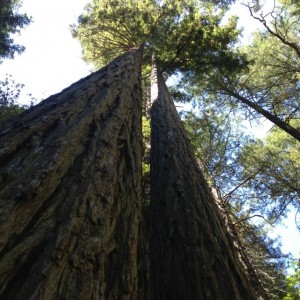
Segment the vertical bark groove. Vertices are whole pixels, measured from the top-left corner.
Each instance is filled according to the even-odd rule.
[[[137,299],[138,288],[137,259],[138,227],[140,217],[141,167],[141,103],[140,72],[142,57],[142,49],[135,49],[115,60],[104,68],[79,81],[61,92],[49,98],[20,116],[17,121],[0,130],[0,254],[0,299]]]

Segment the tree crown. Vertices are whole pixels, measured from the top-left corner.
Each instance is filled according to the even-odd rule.
[[[145,47],[145,63],[150,62],[151,53],[155,50],[157,62],[160,68],[170,72],[179,71],[187,72],[196,67],[204,72],[216,66],[231,66],[234,61],[234,56],[230,47],[237,38],[236,19],[232,18],[225,26],[221,23],[226,7],[232,1],[203,1],[187,0],[183,1],[169,0],[162,1],[152,0],[139,1],[135,0],[112,1],[108,0],[95,0],[87,6],[84,13],[79,18],[79,24],[72,27],[73,36],[79,39],[83,47],[83,56],[85,60],[93,63],[96,67],[100,67],[124,51],[143,43]]]
[[[23,28],[31,22],[31,19],[25,14],[20,14],[17,12],[22,2],[18,0],[1,0],[0,13],[0,64],[4,58],[13,58],[15,53],[20,53],[24,51],[24,47],[20,45],[15,44],[11,34],[19,33],[21,28]]]

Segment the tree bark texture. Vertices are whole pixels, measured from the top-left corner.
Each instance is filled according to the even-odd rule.
[[[141,99],[140,70],[142,58],[142,49],[134,49],[115,60],[104,68],[79,81],[60,93],[49,98],[23,114],[13,123],[0,132],[0,299],[18,300],[39,299],[138,299],[138,271],[137,260],[138,230],[140,215],[141,171]]]
[[[169,94],[162,75],[153,68],[152,79],[151,97],[153,102],[151,112],[151,218],[152,226],[151,231],[150,252],[153,299],[166,300],[171,299],[204,300],[211,299],[215,300],[254,299],[259,299],[255,294],[254,290],[244,273],[244,271],[211,192],[203,176],[195,159],[174,104]]]

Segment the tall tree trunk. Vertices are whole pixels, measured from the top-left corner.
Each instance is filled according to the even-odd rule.
[[[0,299],[38,299],[138,299],[137,264],[138,225],[140,216],[141,168],[141,103],[140,70],[142,58],[142,49],[135,49],[115,60],[106,67],[77,82],[58,94],[51,97],[25,113],[14,123],[0,133],[0,276]]]
[[[291,136],[299,141],[300,141],[300,131],[299,129],[292,126],[286,121],[281,120],[279,117],[269,112],[259,105],[251,101],[237,93],[228,88],[225,84],[219,82],[222,88],[228,95],[233,97],[235,98],[245,105],[250,107],[263,116],[275,125],[277,126]]]
[[[152,221],[150,248],[151,264],[151,273],[153,285],[153,299],[181,299],[195,300],[220,299],[225,300],[244,299],[259,299],[250,283],[245,275],[234,246],[226,229],[211,192],[201,172],[193,154],[179,117],[161,74],[153,68],[151,97],[153,102],[151,112],[151,223]]]

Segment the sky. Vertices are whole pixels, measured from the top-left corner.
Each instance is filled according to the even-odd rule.
[[[34,97],[40,100],[60,91],[74,82],[89,74],[90,69],[81,59],[81,47],[78,41],[72,38],[69,27],[69,25],[76,22],[78,18],[88,0],[23,0],[23,5],[20,11],[25,12],[32,17],[33,21],[26,29],[21,31],[21,36],[16,36],[14,41],[26,47],[25,53],[16,56],[14,60],[6,60],[0,66],[0,79],[4,77],[7,73],[12,75],[15,80],[25,85],[26,93],[32,93]]]
[[[81,60],[81,47],[78,41],[72,38],[69,27],[70,24],[76,23],[78,16],[82,13],[84,6],[90,1],[86,0],[23,0],[23,5],[20,12],[25,12],[32,17],[33,21],[25,30],[22,30],[21,35],[14,38],[16,42],[27,47],[24,53],[16,56],[14,60],[5,60],[0,66],[0,80],[5,78],[5,74],[11,74],[16,81],[25,84],[24,94],[31,94],[39,101],[59,92],[81,78],[89,74],[92,68]],[[290,252],[296,257],[299,257],[300,243],[300,234],[296,227],[294,220],[295,212],[292,212],[282,226],[276,227],[273,231],[273,236],[280,235],[282,242],[282,249],[285,253]],[[250,31],[261,25],[258,22],[250,18],[248,10],[244,7],[240,5],[235,5],[234,13],[240,17],[239,26],[249,29],[245,33],[245,40],[251,38]],[[29,98],[23,96],[25,100]]]

